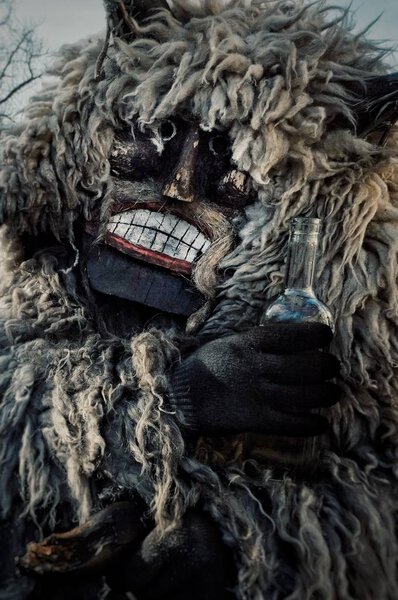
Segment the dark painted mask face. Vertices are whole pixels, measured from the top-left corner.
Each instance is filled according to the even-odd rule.
[[[212,221],[202,218],[216,213],[230,221],[253,199],[248,176],[234,169],[231,163],[230,143],[227,134],[203,132],[197,124],[180,120],[165,120],[155,131],[141,130],[137,127],[117,131],[110,158],[114,202],[105,240],[106,248],[89,256],[88,271],[92,286],[99,291],[129,299],[167,312],[188,315],[200,305],[201,299],[190,283],[189,279],[196,262],[209,250],[216,236]],[[123,263],[123,277],[115,265]],[[118,283],[114,282],[116,271],[120,275]],[[89,224],[88,231],[93,231]]]

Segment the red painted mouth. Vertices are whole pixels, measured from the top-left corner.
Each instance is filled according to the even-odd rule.
[[[114,234],[107,232],[105,238],[105,242],[116,249],[132,257],[147,263],[158,266],[179,274],[190,276],[193,268],[193,264],[187,261],[176,259],[155,251],[134,244]]]
[[[189,276],[192,272],[194,264],[207,249],[211,245],[208,237],[200,231],[196,225],[187,219],[176,214],[161,210],[162,206],[158,204],[141,204],[132,202],[114,206],[105,237],[105,243],[126,254],[143,262],[155,265],[180,275]],[[90,223],[86,223],[86,230],[92,234],[96,234],[96,228]]]

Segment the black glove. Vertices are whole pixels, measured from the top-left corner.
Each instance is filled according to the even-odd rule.
[[[336,376],[339,370],[339,362],[330,354],[316,349],[328,347],[332,338],[332,332],[327,326],[315,323],[268,323],[263,326],[253,328],[243,333],[210,341],[173,368],[170,377],[170,403],[179,421],[187,430],[208,434],[225,434],[239,432],[258,432],[266,434],[303,437],[322,434],[329,424],[323,417],[310,413],[311,409],[331,406],[339,400],[340,391],[337,385],[324,382]]]
[[[154,531],[147,536],[138,551],[130,555],[127,551],[107,572],[107,583],[113,591],[121,593],[131,591],[138,600],[228,600],[237,597],[229,591],[236,585],[237,575],[231,550],[223,542],[221,533],[208,515],[193,509],[184,516],[181,525],[160,539],[158,533]]]

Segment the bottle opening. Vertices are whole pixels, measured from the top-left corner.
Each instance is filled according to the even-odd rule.
[[[321,225],[321,219],[317,218],[305,217],[298,217],[293,220],[292,224],[291,229],[292,234],[310,235],[312,234],[315,235],[319,233]]]

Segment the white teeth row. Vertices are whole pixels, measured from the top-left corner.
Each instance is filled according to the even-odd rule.
[[[135,245],[161,253],[170,257],[193,263],[197,257],[208,249],[210,242],[195,226],[170,213],[161,213],[143,209],[138,209],[113,215],[107,226],[108,231]]]

